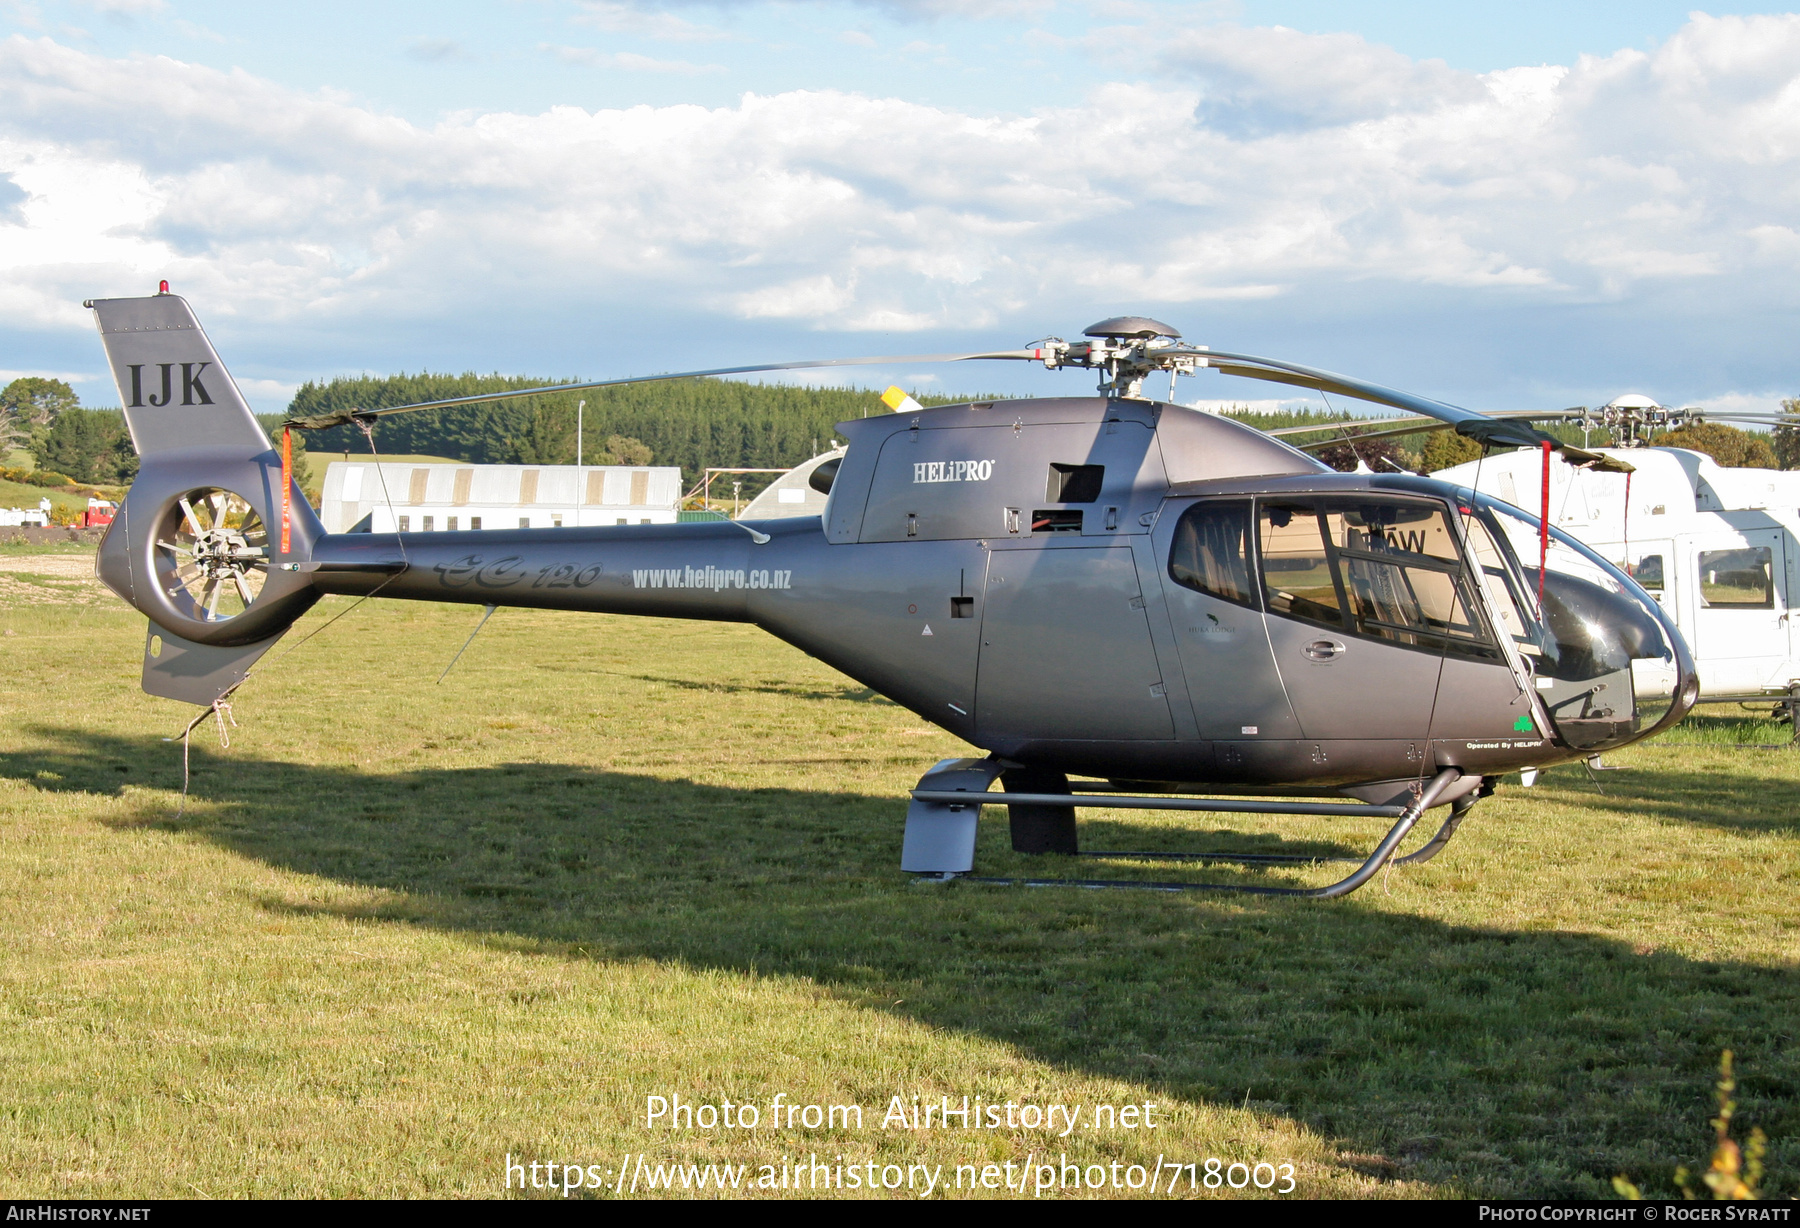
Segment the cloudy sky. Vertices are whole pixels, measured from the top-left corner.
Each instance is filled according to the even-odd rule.
[[[150,292],[162,277],[189,298],[259,409],[278,410],[301,380],[362,371],[469,369],[595,377],[794,358],[1017,345],[1126,311],[1164,318],[1195,342],[1327,366],[1480,408],[1565,407],[1640,389],[1668,403],[1742,408],[1800,394],[1800,15],[1754,7],[1707,13],[1656,0],[1492,3],[1241,0],[1183,4],[1060,0],[511,0],[269,5],[180,0],[0,2],[0,371],[70,377],[90,404],[116,403],[82,299]],[[875,369],[856,379],[984,391],[1086,391],[1088,376],[987,367]],[[1182,383],[1181,399],[1262,400],[1271,387],[1212,375]]]

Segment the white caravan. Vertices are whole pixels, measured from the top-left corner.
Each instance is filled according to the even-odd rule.
[[[1705,454],[1677,448],[1603,449],[1635,467],[1630,475],[1577,469],[1555,456],[1550,465],[1550,522],[1621,565],[1672,615],[1692,650],[1698,667],[1702,700],[1765,698],[1787,700],[1800,682],[1800,621],[1790,617],[1800,603],[1800,472],[1721,467]],[[1543,454],[1524,450],[1498,454],[1441,471],[1433,476],[1479,489],[1536,515],[1542,510]]]

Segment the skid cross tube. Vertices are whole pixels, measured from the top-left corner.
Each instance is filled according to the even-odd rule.
[[[1213,891],[1320,899],[1338,898],[1359,889],[1386,864],[1419,819],[1463,773],[1454,768],[1444,768],[1425,784],[1418,797],[1406,807],[1321,803],[1234,801],[1211,799],[1106,796],[1075,794],[979,793],[943,790],[915,790],[912,795],[917,801],[959,804],[1024,804],[1253,813],[1396,817],[1396,822],[1369,857],[1349,876],[1321,888],[1294,888],[1229,884],[1150,882],[1123,880],[969,878],[971,882],[1032,887],[1066,886],[1093,889],[1131,888],[1164,891]],[[1451,816],[1425,847],[1401,861],[1411,865],[1426,860],[1447,844],[1469,807],[1453,805]]]
[[[1155,809],[1326,816],[1372,816],[1394,818],[1403,815],[1407,807],[1341,803],[1270,802],[1142,796],[994,792],[977,794],[966,791],[914,789],[910,794],[915,800],[951,804],[1008,804],[1103,807],[1121,809]]]
[[[1097,859],[1185,861],[1204,863],[1228,863],[1252,865],[1304,865],[1322,862],[1338,862],[1358,864],[1364,859],[1352,856],[1258,853],[1142,851],[1122,850],[1079,850],[1073,855]]]

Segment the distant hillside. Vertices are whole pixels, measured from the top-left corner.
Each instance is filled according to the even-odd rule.
[[[698,379],[528,398],[521,401],[398,415],[377,425],[374,442],[381,452],[443,455],[476,463],[575,463],[576,402],[585,399],[583,454],[591,461],[614,435],[637,439],[650,448],[655,465],[679,465],[690,481],[706,466],[791,467],[827,447],[838,421],[889,412],[876,392]],[[305,416],[352,408],[374,408],[555,383],[539,377],[464,374],[457,376],[423,373],[382,378],[350,377],[303,385],[290,404],[290,415]],[[355,427],[308,433],[308,449],[315,454],[346,451],[366,454],[369,447]],[[925,405],[993,397],[914,394]]]

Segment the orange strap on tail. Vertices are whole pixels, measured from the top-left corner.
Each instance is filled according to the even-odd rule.
[[[280,553],[285,556],[290,552],[291,540],[291,508],[292,460],[291,429],[284,427],[282,449],[281,533],[280,542]]]

